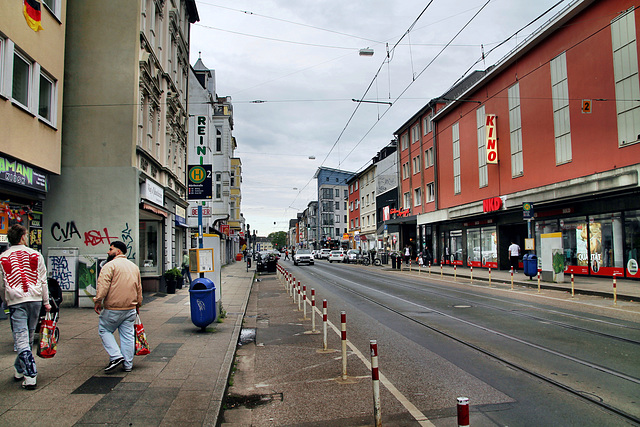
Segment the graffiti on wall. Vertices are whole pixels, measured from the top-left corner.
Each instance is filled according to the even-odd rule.
[[[60,286],[63,291],[71,291],[75,290],[75,281],[68,260],[67,256],[49,256],[49,265],[51,276],[52,278],[57,280]]]
[[[51,235],[54,240],[58,242],[71,242],[79,240],[87,247],[92,247],[104,244],[109,245],[114,241],[118,240],[119,238],[110,234],[108,228],[104,226],[101,230],[95,229],[87,230],[82,234],[73,220],[70,220],[63,227],[59,222],[54,222],[51,227]],[[127,259],[135,259],[136,254],[134,251],[134,240],[132,236],[132,230],[127,222],[121,234],[121,239],[127,246]]]

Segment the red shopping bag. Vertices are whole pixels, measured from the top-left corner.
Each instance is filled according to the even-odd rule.
[[[50,312],[46,312],[45,319],[41,322],[40,335],[40,342],[37,351],[37,355],[42,358],[50,358],[54,357],[57,351],[57,343],[55,335],[55,331],[57,322],[57,315],[54,319]]]
[[[145,331],[139,315],[137,313],[135,324],[135,355],[141,356],[142,355],[146,355],[150,353],[149,345],[147,341]]]

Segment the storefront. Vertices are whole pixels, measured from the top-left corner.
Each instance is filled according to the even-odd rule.
[[[29,235],[29,244],[32,248],[42,252],[42,202],[46,197],[49,185],[49,177],[47,172],[38,168],[29,166],[8,156],[0,155],[0,253],[9,247],[7,236],[8,229],[14,224],[20,224],[27,228]]]

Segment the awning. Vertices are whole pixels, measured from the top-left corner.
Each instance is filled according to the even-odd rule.
[[[164,210],[151,205],[147,203],[142,202],[140,207],[144,210],[151,212],[164,217],[168,217],[168,213]]]

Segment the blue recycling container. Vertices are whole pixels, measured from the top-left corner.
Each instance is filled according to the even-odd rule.
[[[189,292],[190,294],[191,319],[194,325],[203,329],[216,320],[215,284],[210,279],[204,278],[198,278],[192,282]]]
[[[534,254],[525,254],[523,257],[524,274],[532,278],[533,277],[537,276],[537,269],[538,265],[537,256]]]

